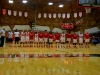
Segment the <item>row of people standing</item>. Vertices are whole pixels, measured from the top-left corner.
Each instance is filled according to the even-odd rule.
[[[70,47],[71,41],[73,43],[73,47],[76,47],[76,45],[78,42],[81,48],[84,42],[82,41],[85,41],[85,46],[88,47],[90,46],[88,44],[90,40],[90,36],[88,32],[84,33],[86,34],[79,33],[81,34],[76,34],[76,32],[74,32],[74,34],[69,33],[71,32],[66,33],[62,32],[61,34],[57,32],[55,33],[50,32],[48,33],[46,29],[44,32],[38,31],[26,31],[22,30],[20,33],[17,29],[14,33],[11,31],[9,31],[7,37],[8,35],[8,39],[11,44],[13,39],[14,41],[15,39],[15,44],[19,42],[20,41],[22,43],[28,42],[27,43],[31,42],[40,43],[42,46],[43,42],[45,46],[48,42],[49,43],[51,47],[52,45],[53,44],[51,43],[56,42],[56,45],[59,46],[58,44],[60,43],[64,46],[65,43],[68,42],[68,47]]]

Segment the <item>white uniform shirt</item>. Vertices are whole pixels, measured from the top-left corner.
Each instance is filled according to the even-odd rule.
[[[1,30],[1,36],[5,36],[5,30]]]
[[[15,36],[15,37],[19,37],[20,32],[19,34],[19,32],[14,32]]]
[[[79,34],[79,38],[83,38],[83,34]]]
[[[8,38],[12,38],[13,36],[13,32],[8,32]]]

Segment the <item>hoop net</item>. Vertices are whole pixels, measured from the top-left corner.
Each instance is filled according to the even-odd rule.
[[[86,13],[88,13],[86,14],[91,13],[91,8],[87,7],[85,7]]]

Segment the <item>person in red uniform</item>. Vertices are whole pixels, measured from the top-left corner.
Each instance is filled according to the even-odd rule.
[[[48,38],[48,33],[46,29],[44,33],[43,34],[44,44],[45,48],[47,46]]]
[[[52,47],[53,39],[53,35],[51,31],[48,36],[49,42],[49,47]]]
[[[34,32],[31,30],[29,34],[30,46],[31,48],[34,40]]]
[[[60,33],[56,32],[55,35],[56,41],[55,39],[56,45],[57,49],[59,47],[60,39]]]
[[[73,38],[73,47],[76,47],[77,42],[78,38],[78,35],[76,33],[75,31],[72,38]]]
[[[67,33],[66,34],[66,40],[68,43],[68,47],[70,47],[71,41],[72,34],[71,36],[70,32],[69,32]]]
[[[39,47],[42,47],[43,45],[43,34],[40,30],[38,34],[39,42]]]
[[[85,47],[89,47],[90,35],[87,31],[84,35],[85,43]]]

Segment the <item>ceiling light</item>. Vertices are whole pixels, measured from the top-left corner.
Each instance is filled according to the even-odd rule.
[[[53,5],[53,3],[51,2],[49,2],[48,5]]]
[[[13,3],[13,0],[9,0],[9,3]]]
[[[62,5],[59,5],[59,7],[63,7],[65,5],[60,4]]]
[[[27,3],[27,0],[23,0],[22,3]]]

